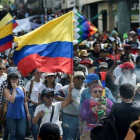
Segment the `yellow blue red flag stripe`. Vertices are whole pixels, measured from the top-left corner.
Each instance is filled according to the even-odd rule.
[[[3,52],[8,49],[12,47],[13,37],[12,33],[13,27],[13,23],[11,23],[1,28],[0,29],[0,52]]]
[[[18,47],[14,53],[13,57],[15,64],[24,76],[25,76],[33,70],[37,68],[41,71],[44,72],[62,72],[72,74],[73,72],[73,14],[74,13],[70,12],[66,14],[52,21],[51,21],[37,29],[25,35],[20,37],[16,37],[15,40],[18,43]]]

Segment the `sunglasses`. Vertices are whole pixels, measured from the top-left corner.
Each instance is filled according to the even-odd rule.
[[[97,93],[101,94],[102,92],[102,90],[94,90],[94,93],[97,94]]]
[[[77,80],[84,80],[86,78],[82,77],[77,76],[77,78],[76,76]]]
[[[0,70],[5,70],[5,68],[0,68]]]
[[[45,76],[48,77],[56,77],[53,75],[48,75],[50,76]]]
[[[34,74],[42,74],[42,72],[37,72]]]
[[[50,94],[52,95],[46,95],[46,99],[47,97],[49,100],[50,96],[52,98],[54,98],[54,94]]]

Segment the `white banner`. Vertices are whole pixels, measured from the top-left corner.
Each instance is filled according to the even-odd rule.
[[[30,22],[28,18],[24,18],[26,19],[16,20],[16,22],[17,22],[19,26],[16,27],[13,31],[14,33],[19,32],[23,31],[22,30],[27,32],[31,30],[31,27]]]

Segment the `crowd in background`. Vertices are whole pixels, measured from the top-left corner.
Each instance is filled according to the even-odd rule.
[[[0,108],[3,108],[6,114],[4,122],[1,126],[1,131],[3,136],[3,140],[14,140],[23,140],[27,137],[32,136],[34,140],[40,139],[43,140],[57,140],[61,139],[66,140],[79,140],[80,137],[87,140],[92,139],[94,140],[97,136],[96,128],[102,126],[100,121],[103,117],[107,117],[112,111],[114,115],[117,133],[119,140],[126,140],[133,139],[140,139],[139,131],[140,132],[139,120],[140,112],[140,49],[139,34],[134,31],[129,31],[123,35],[123,42],[119,37],[119,35],[115,29],[110,32],[105,31],[101,34],[97,33],[85,40],[79,44],[74,46],[74,57],[73,59],[74,63],[73,68],[74,72],[72,84],[71,81],[71,75],[59,72],[55,73],[42,73],[37,69],[29,73],[27,77],[23,77],[18,70],[18,69],[14,64],[12,57],[14,49],[16,44],[13,44],[13,49],[7,54],[1,52],[0,59]],[[59,128],[57,135],[53,132],[52,134],[46,133],[39,135],[41,125],[45,129],[43,125],[50,122],[58,125],[52,127]],[[104,89],[103,89],[101,72],[107,72],[106,77],[105,98],[102,94]]]

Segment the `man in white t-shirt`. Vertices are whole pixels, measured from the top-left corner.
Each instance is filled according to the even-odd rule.
[[[54,89],[48,88],[43,89],[41,95],[42,99],[44,102],[44,103],[36,107],[33,120],[33,123],[36,124],[38,123],[39,119],[41,119],[40,127],[44,124],[50,122],[51,122],[58,125],[60,130],[60,134],[62,137],[63,133],[59,119],[59,114],[60,110],[68,105],[71,101],[71,92],[73,88],[73,84],[72,83],[69,89],[68,99],[63,102],[57,102],[53,103],[54,93]]]
[[[62,120],[63,132],[64,133],[63,138],[65,140],[71,140],[75,138],[79,139],[78,138],[80,137],[79,128],[79,106],[80,102],[81,94],[84,89],[82,86],[85,78],[84,73],[82,71],[78,71],[76,72],[75,72],[73,81],[74,83],[74,87],[72,91],[72,99],[73,101],[65,108],[63,110]],[[69,91],[69,85],[65,85],[67,86],[62,87],[60,91],[57,92],[55,96],[55,100],[61,101],[65,101],[67,99]]]
[[[29,102],[28,106],[29,104],[28,108],[29,106],[29,110],[31,117],[30,126],[32,129],[32,134],[34,138],[34,140],[37,140],[37,137],[39,129],[38,125],[34,125],[32,122],[32,121],[34,114],[36,106],[39,104],[38,100],[39,94],[39,90],[40,88],[43,84],[41,78],[42,73],[40,71],[36,70],[34,70],[33,73],[34,79],[32,80],[27,83],[25,88],[28,96],[27,99],[28,103]]]

